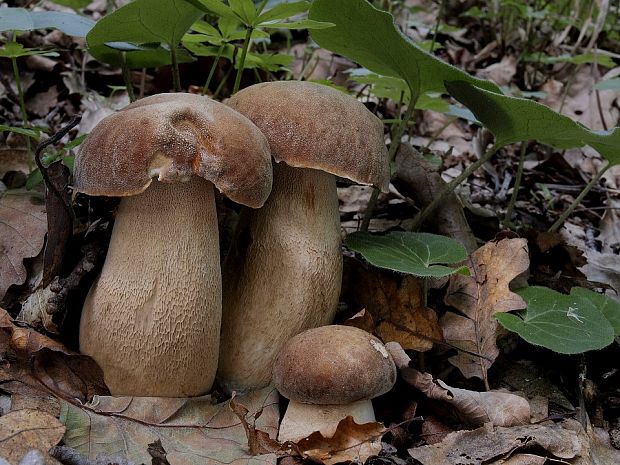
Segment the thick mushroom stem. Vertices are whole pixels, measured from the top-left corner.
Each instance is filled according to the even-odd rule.
[[[341,285],[342,263],[340,225],[335,176],[318,170],[295,168],[280,163],[274,166],[273,191],[262,209],[256,210],[244,209],[237,231],[237,238],[223,266],[223,314],[218,383],[229,392],[236,391],[241,392],[263,387],[269,384],[275,357],[287,340],[304,330],[331,323],[336,312]]]
[[[123,199],[119,208],[106,260],[101,274],[89,293],[84,306],[80,326],[80,350],[94,358],[103,369],[106,383],[114,395],[183,397],[203,394],[211,388],[217,367],[221,313],[221,281],[217,221],[212,183],[200,178],[193,178],[188,182],[170,184],[154,181],[144,193]]]
[[[350,404],[338,405],[321,405],[307,404],[291,400],[280,426],[278,437],[279,442],[290,441],[296,442],[308,436],[317,430],[325,437],[333,437],[339,422],[350,415],[357,424],[362,424],[376,421],[371,400],[361,400]]]

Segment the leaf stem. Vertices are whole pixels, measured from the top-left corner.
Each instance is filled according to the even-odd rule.
[[[414,231],[417,230],[436,208],[443,202],[445,198],[453,192],[456,188],[460,184],[485,163],[490,160],[493,155],[501,148],[494,144],[481,158],[466,169],[457,177],[443,187],[435,197],[431,203],[415,217],[411,226],[410,230]]]
[[[176,46],[170,43],[170,52],[172,65],[173,81],[173,87],[175,92],[180,92],[181,90],[180,78],[179,67],[178,63]]]
[[[17,90],[20,109],[23,124],[26,129],[30,126],[26,109],[23,89],[16,57],[11,58],[13,72]],[[28,155],[28,166],[31,171],[32,169],[32,161],[30,157],[32,154],[32,148],[31,144],[30,137],[26,137],[26,146]],[[15,34],[13,37],[13,41],[15,41]]]
[[[217,54],[211,67],[206,81],[205,83],[201,95],[205,95],[207,91],[215,71],[218,63],[220,59],[226,44],[224,43],[223,42],[218,50]]]
[[[130,102],[134,102],[136,99],[133,87],[133,84],[131,79],[130,70],[127,64],[126,57],[126,52],[122,51],[121,54],[121,61],[122,73],[125,85],[130,101]]]
[[[580,193],[571,204],[548,230],[548,232],[554,232],[558,230],[575,209],[581,202],[589,192],[592,188],[596,186],[598,182],[609,168],[611,167],[611,163],[607,161],[607,164],[594,176],[592,178]]]
[[[391,142],[388,154],[388,158],[390,165],[396,157],[397,150],[400,145],[402,136],[406,129],[409,121],[412,117],[415,110],[415,106],[417,102],[417,96],[410,103],[400,123],[392,135]],[[377,187],[374,187],[371,196],[367,205],[365,213],[360,228],[361,231],[367,231],[377,203],[380,191]]]
[[[239,62],[236,76],[233,88],[232,94],[234,94],[238,91],[240,86],[241,76],[243,72],[244,66],[252,35],[254,28],[250,26],[246,31],[246,34],[243,45],[242,52]]]
[[[524,167],[524,163],[528,141],[523,141],[521,146],[519,160],[518,168],[512,194],[505,214],[504,223],[508,225],[513,223],[511,221],[516,201],[520,188]]]

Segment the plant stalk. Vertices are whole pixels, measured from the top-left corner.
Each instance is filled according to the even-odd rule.
[[[23,124],[26,129],[30,126],[26,109],[25,104],[24,94],[20,76],[19,69],[17,65],[17,60],[14,56],[11,60],[13,72],[17,90],[20,109]],[[28,156],[28,164],[29,170],[32,170],[32,163],[30,155],[32,155],[32,148],[31,144],[30,137],[25,137],[26,145]]]
[[[410,103],[400,123],[393,134],[388,154],[388,159],[390,164],[394,161],[398,148],[400,145],[402,136],[406,129],[409,121],[412,117],[415,110],[415,106],[417,102],[417,97],[410,102]],[[375,187],[369,200],[360,228],[361,231],[367,231],[375,208],[376,206],[380,190]]]
[[[136,99],[131,78],[130,70],[127,64],[126,57],[126,52],[121,52],[121,59],[122,73],[125,85],[130,101],[130,102],[134,102]]]
[[[234,94],[239,90],[241,78],[243,71],[246,58],[247,54],[250,44],[251,38],[254,28],[252,27],[248,27],[244,41],[242,52],[240,59],[234,84],[232,94]]]
[[[181,90],[180,77],[176,46],[170,43],[170,51],[172,64],[173,80],[173,87],[175,92],[180,92]]]
[[[523,141],[521,146],[519,160],[518,168],[512,194],[509,202],[504,220],[504,224],[512,224],[511,219],[513,214],[514,208],[520,187],[524,168],[524,163],[528,141]]]
[[[582,201],[592,188],[596,186],[598,182],[609,168],[610,168],[612,163],[608,162],[588,183],[580,193],[571,204],[548,230],[548,232],[554,232],[558,230],[575,209]]]
[[[207,91],[211,81],[216,69],[218,63],[220,59],[226,44],[223,43],[218,50],[217,54],[211,67],[206,81],[205,83],[201,95],[205,95]]]
[[[449,183],[444,186],[429,205],[415,217],[410,229],[413,231],[417,230],[437,207],[442,203],[447,196],[453,192],[456,188],[460,184],[485,163],[490,160],[493,155],[501,148],[493,145],[481,158],[466,169],[457,177]]]

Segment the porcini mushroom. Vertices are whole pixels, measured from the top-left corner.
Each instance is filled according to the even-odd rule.
[[[386,191],[389,183],[389,168],[381,121],[356,99],[330,87],[299,81],[260,83],[242,90],[229,99],[227,104],[252,120],[267,137],[273,157],[279,163],[274,166],[274,183],[271,195],[262,209],[256,211],[242,210],[236,238],[223,266],[223,315],[218,382],[227,390],[241,392],[269,385],[274,358],[287,339],[307,329],[331,323],[336,312],[341,285],[342,271],[341,237],[335,174],[362,184],[375,185]]]
[[[273,369],[273,382],[277,390],[290,401],[285,415],[281,423],[278,437],[280,441],[297,441],[317,430],[326,437],[332,437],[339,422],[350,415],[357,424],[375,421],[371,399],[389,391],[396,382],[396,367],[390,355],[380,340],[365,331],[354,327],[332,325],[307,330],[288,341],[277,356]]]
[[[256,208],[263,204],[271,189],[272,173],[268,144],[261,132],[246,118],[223,104],[201,96],[175,93],[157,95],[137,101],[101,121],[86,139],[76,160],[74,189],[87,195],[122,196],[103,270],[86,298],[80,324],[80,350],[94,358],[103,370],[106,383],[114,395],[185,397],[203,394],[211,388],[217,365],[221,316],[221,279],[217,221],[213,185],[234,201]]]

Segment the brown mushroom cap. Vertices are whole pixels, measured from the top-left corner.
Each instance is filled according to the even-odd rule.
[[[256,208],[262,206],[271,191],[272,168],[268,143],[260,130],[245,117],[225,105],[206,97],[192,94],[172,93],[156,95],[139,100],[101,121],[82,144],[75,168],[75,189],[88,195],[129,196],[145,191],[156,175],[163,182],[187,181],[191,176],[199,176],[211,182],[224,194],[234,201]]]
[[[396,381],[396,369],[393,361],[381,341],[367,332],[357,328],[346,326],[331,325],[308,330],[290,339],[278,354],[273,370],[273,381],[280,394],[293,401],[314,404],[347,404],[357,401],[376,397],[389,391]]]
[[[280,81],[257,84],[244,89],[230,98],[226,103],[253,121],[267,137],[274,159],[295,167],[319,169],[364,184],[376,186],[386,192],[388,188],[390,175],[387,150],[384,143],[383,123],[360,102],[338,90],[322,85],[299,81]]]

